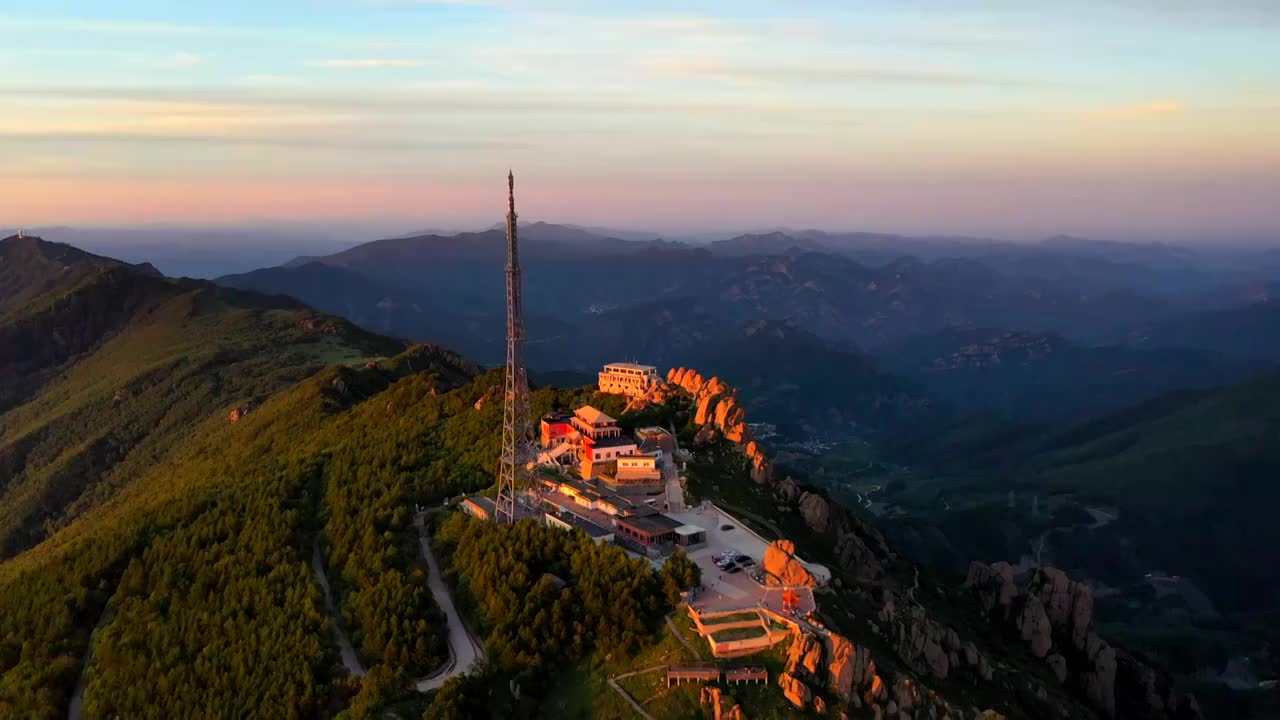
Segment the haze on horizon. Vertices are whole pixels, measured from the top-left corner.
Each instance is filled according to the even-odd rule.
[[[514,166],[527,217],[612,227],[681,230],[788,226],[1027,237],[1060,233],[1178,240],[1279,237],[1280,227],[1280,4],[1263,0],[1083,0],[1064,6],[1007,2],[704,2],[589,3],[584,0],[285,0],[170,3],[159,0],[12,0],[0,12],[0,154],[0,222],[33,225],[400,219],[413,227],[488,227],[502,214],[501,175]]]

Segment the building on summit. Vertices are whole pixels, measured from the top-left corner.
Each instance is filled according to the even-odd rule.
[[[652,366],[629,363],[613,363],[605,365],[598,375],[599,390],[603,393],[620,394],[630,398],[643,396],[652,388],[661,382],[657,368]]]

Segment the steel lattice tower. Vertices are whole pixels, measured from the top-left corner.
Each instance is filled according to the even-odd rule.
[[[507,350],[505,374],[504,419],[496,504],[494,518],[497,523],[513,522],[516,517],[516,497],[525,487],[527,479],[526,465],[532,458],[532,439],[529,415],[529,390],[524,359],[524,337],[521,272],[518,259],[517,214],[515,210],[513,174],[509,172],[509,210],[507,216],[507,239],[508,259],[506,269],[507,329]]]

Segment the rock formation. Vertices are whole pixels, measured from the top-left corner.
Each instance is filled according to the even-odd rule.
[[[736,390],[716,376],[708,380],[695,370],[686,368],[674,368],[667,374],[667,385],[660,391],[654,391],[667,398],[674,388],[681,388],[694,399],[695,410],[693,422],[701,427],[695,439],[695,443],[707,442],[721,435],[736,444],[750,462],[752,480],[763,485],[772,479],[772,469],[762,450],[755,441],[746,422],[746,412],[739,402]]]
[[[741,708],[731,697],[725,696],[720,688],[712,686],[704,686],[701,691],[700,704],[710,706],[713,720],[745,720],[745,716]]]
[[[476,411],[483,409],[487,403],[497,396],[501,392],[498,386],[494,385],[489,388],[476,402],[473,406]]]
[[[1094,707],[1110,717],[1161,718],[1200,718],[1200,711],[1193,697],[1175,692],[1166,677],[1120,650],[1112,647],[1095,632],[1093,595],[1087,585],[1072,580],[1062,571],[1052,568],[1037,568],[1019,586],[1008,563],[986,564],[974,561],[963,586],[974,593],[991,621],[1015,629],[1033,656],[1044,659],[1058,681],[1082,694]]]
[[[893,594],[888,592],[878,616],[901,659],[917,673],[941,679],[963,675],[974,681],[991,679],[990,664],[971,642],[964,643],[955,630],[929,617],[924,608],[907,601],[900,610]]]
[[[779,675],[778,682],[783,691],[785,697],[796,707],[800,709],[804,709],[812,696],[812,692],[807,685],[792,674],[785,672]]]
[[[794,542],[784,539],[780,539],[772,542],[766,550],[763,560],[763,569],[768,583],[772,585],[791,586],[816,587],[818,583],[813,576],[795,556],[795,547]]]
[[[885,576],[884,563],[897,557],[879,531],[867,525],[860,519],[854,517],[843,507],[833,504],[821,494],[801,489],[792,479],[788,478],[775,486],[778,497],[799,510],[809,528],[827,540],[831,546],[841,569],[861,581],[873,581]]]
[[[855,646],[849,639],[829,632],[822,639],[803,629],[794,640],[789,651],[784,673],[779,676],[779,684],[790,701],[798,708],[812,707],[817,714],[824,714],[829,710],[836,716],[845,707],[856,709],[867,708],[874,716],[897,719],[901,717],[932,718],[960,717],[960,711],[953,707],[936,693],[925,688],[908,675],[899,675],[891,682],[878,674],[869,649]]]

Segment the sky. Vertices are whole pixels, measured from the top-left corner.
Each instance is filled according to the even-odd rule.
[[[522,218],[663,230],[788,227],[1030,237],[1061,233],[1144,239],[1280,238],[1280,3],[1273,0],[1075,0],[1065,3],[956,0],[684,0],[441,0],[4,0],[0,19],[0,224],[230,223],[291,220],[400,222],[412,227],[491,225],[505,212],[505,171],[515,168]]]

